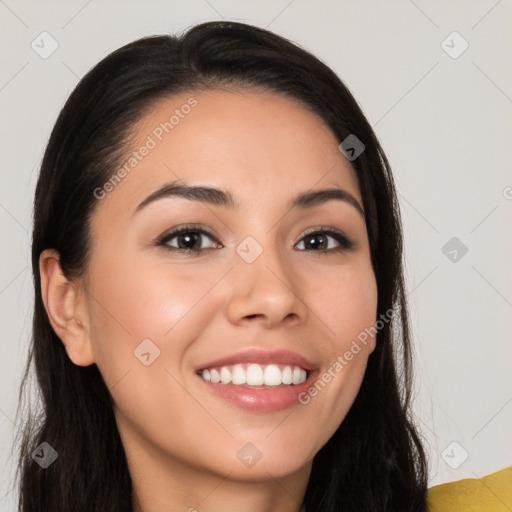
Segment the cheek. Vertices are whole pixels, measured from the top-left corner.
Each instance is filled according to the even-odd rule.
[[[359,264],[348,266],[323,274],[316,273],[314,278],[309,279],[307,303],[322,321],[329,339],[330,350],[335,351],[337,355],[344,352],[359,335],[375,324],[377,309],[377,287],[373,270],[370,263],[362,260]],[[373,347],[373,339],[368,336],[367,347]]]
[[[322,287],[310,287],[308,306],[317,313],[324,327],[325,337],[322,344],[322,351],[325,355],[317,382],[300,398],[301,403],[310,410],[310,418],[323,418],[325,441],[333,434],[343,420],[356,397],[364,376],[368,359],[375,346],[374,329],[377,312],[377,287],[373,270],[367,261],[360,264],[341,269],[326,276],[317,275],[316,283],[323,283]]]
[[[116,380],[133,366],[141,364],[137,359],[138,348],[144,340],[151,340],[151,344],[145,343],[154,353],[166,356],[168,365],[181,359],[181,355],[190,343],[199,336],[211,319],[212,312],[221,307],[211,290],[226,272],[222,269],[211,269],[201,273],[199,266],[166,262],[149,264],[141,258],[114,260],[97,257],[101,264],[91,267],[95,279],[89,293],[89,304],[91,323],[91,340],[97,363],[106,379]],[[154,359],[161,364],[164,358]]]
[[[226,272],[225,268],[210,268],[202,273],[198,265],[174,264],[168,262],[148,264],[139,259],[110,262],[104,257],[101,268],[96,266],[94,276],[94,286],[90,292],[95,298],[90,301],[91,339],[97,364],[116,405],[123,418],[129,418],[129,423],[143,438],[149,432],[162,434],[172,429],[178,432],[187,433],[189,419],[205,413],[182,387],[183,377],[182,365],[189,346],[204,333],[216,312],[222,308],[222,299],[214,287]]]

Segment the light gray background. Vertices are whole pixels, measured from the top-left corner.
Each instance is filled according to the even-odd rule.
[[[33,290],[29,254],[33,192],[43,151],[59,110],[81,76],[113,50],[143,35],[178,32],[198,22],[223,18],[250,22],[284,35],[316,54],[336,71],[354,93],[380,139],[394,169],[401,202],[405,232],[408,287],[417,365],[415,414],[426,439],[431,463],[430,485],[468,477],[478,477],[512,464],[511,308],[512,298],[510,221],[512,208],[511,141],[511,101],[512,5],[508,0],[450,1],[403,0],[373,1],[314,1],[295,0],[240,2],[229,0],[161,1],[30,1],[0,0],[1,66],[0,70],[1,134],[1,166],[0,219],[1,234],[0,301],[1,312],[0,395],[0,510],[14,510],[12,446],[18,385],[30,335]],[[30,47],[44,30],[50,33],[60,46],[45,60]],[[469,249],[454,262],[441,249],[455,236]],[[462,39],[449,35],[456,30],[470,46],[456,59],[444,50],[454,53],[463,48]]]

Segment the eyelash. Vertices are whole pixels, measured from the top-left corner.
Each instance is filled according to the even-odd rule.
[[[208,236],[216,242],[218,236],[200,225],[186,225],[167,232],[157,240],[156,245],[172,252],[197,255],[205,249],[196,250],[192,249],[186,249],[174,247],[167,245],[170,240],[182,234],[195,233]],[[342,246],[335,249],[311,250],[304,249],[309,252],[317,252],[321,254],[327,254],[338,253],[343,251],[352,249],[354,244],[346,235],[339,231],[326,226],[323,226],[306,231],[299,243],[309,236],[321,234],[328,234],[338,242]]]

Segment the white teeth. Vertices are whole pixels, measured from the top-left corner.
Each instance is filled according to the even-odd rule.
[[[303,370],[300,368],[296,366],[295,368],[294,366],[293,372],[292,383],[295,385],[301,383],[302,373]]]
[[[246,382],[247,377],[246,376],[246,372],[241,365],[236,365],[233,367],[232,374],[232,383],[236,385],[239,385],[247,383]]]
[[[260,386],[264,384],[264,380],[263,371],[261,366],[257,364],[252,364],[248,366],[246,373],[247,380],[247,384],[253,386]]]
[[[270,386],[276,386],[281,384],[282,382],[281,370],[275,365],[270,364],[266,367],[264,371],[264,381],[265,385]]]
[[[281,377],[283,385],[284,384],[292,384],[292,369],[290,366],[286,366],[282,371],[282,377]]]
[[[231,382],[231,373],[226,367],[222,367],[221,369],[220,376],[222,385],[223,384],[227,384]]]
[[[296,385],[301,384],[306,381],[308,375],[306,371],[298,366],[286,366],[274,364],[265,365],[253,364],[235,364],[237,365],[227,367],[204,369],[200,374],[202,378],[213,383],[254,386],[263,386]]]

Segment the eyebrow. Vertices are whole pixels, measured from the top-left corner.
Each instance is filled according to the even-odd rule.
[[[171,182],[164,185],[152,193],[147,197],[138,205],[133,214],[137,213],[151,203],[164,198],[177,197],[223,207],[229,208],[235,210],[239,210],[239,205],[229,191],[206,186],[197,186],[181,185],[176,182]],[[325,203],[331,200],[338,200],[349,204],[353,206],[363,218],[365,214],[363,209],[355,197],[345,190],[338,188],[309,191],[299,194],[296,198],[292,199],[288,205],[290,209],[296,208],[303,209],[311,208]]]

